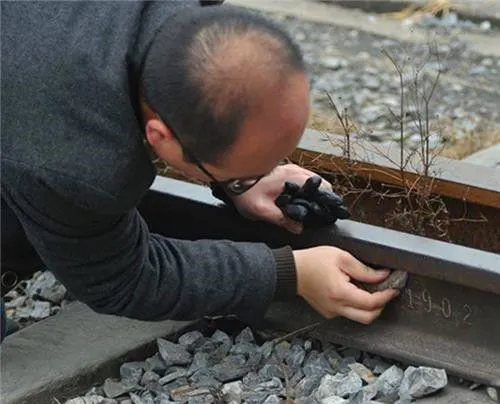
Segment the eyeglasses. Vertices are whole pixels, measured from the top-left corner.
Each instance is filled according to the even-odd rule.
[[[229,195],[237,196],[242,194],[247,191],[260,181],[267,174],[251,177],[237,178],[221,181],[216,179],[204,166],[198,158],[185,146],[176,132],[169,126],[170,131],[179,143],[185,153],[189,158],[203,173],[209,177],[211,181]],[[161,118],[156,112],[154,114],[161,120]]]
[[[268,174],[251,177],[237,178],[221,181],[217,180],[204,166],[198,158],[185,146],[176,132],[169,125],[169,128],[172,134],[179,143],[183,150],[183,151],[189,158],[204,174],[208,176],[213,183],[223,190],[226,194],[235,196],[240,195],[247,191],[260,181],[260,180]],[[143,106],[149,115],[153,115],[157,117],[157,119],[162,120],[161,116],[150,108],[147,102],[143,99]]]

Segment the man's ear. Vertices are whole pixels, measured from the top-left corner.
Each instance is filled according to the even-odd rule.
[[[174,140],[173,134],[168,127],[149,106],[145,101],[146,100],[141,100],[141,105],[143,110],[144,122],[145,120],[144,126],[145,136],[147,141],[152,147],[157,148],[160,146],[166,141],[168,142]]]
[[[145,136],[149,144],[155,148],[161,148],[165,144],[167,144],[171,142],[175,139],[170,130],[161,120],[153,118],[146,121],[145,126]]]

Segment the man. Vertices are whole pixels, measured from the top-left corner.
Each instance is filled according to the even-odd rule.
[[[313,174],[295,165],[278,165],[296,147],[308,119],[308,81],[300,51],[284,32],[262,18],[225,5],[206,7],[194,0],[149,2],[2,2],[2,274],[25,275],[46,267],[80,300],[97,312],[148,320],[189,319],[205,315],[236,314],[245,321],[263,314],[272,301],[299,295],[326,318],[340,315],[366,324],[374,320],[397,291],[389,290],[372,294],[355,287],[350,277],[369,282],[381,282],[388,273],[367,268],[348,253],[328,246],[293,251],[288,247],[274,250],[261,243],[174,240],[150,233],[136,207],[156,176],[152,159],[157,157],[189,175],[222,187],[242,215],[280,225],[294,233],[301,232],[301,224],[286,218],[274,202],[287,180],[302,184]]]

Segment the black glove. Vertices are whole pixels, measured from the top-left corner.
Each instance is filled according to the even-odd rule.
[[[320,176],[313,176],[308,179],[301,188],[294,182],[286,182],[284,190],[275,201],[276,205],[284,212],[284,214],[293,220],[301,222],[307,227],[320,227],[333,224],[339,219],[346,219],[351,216],[347,209],[343,204],[343,199],[335,193],[325,190],[319,188],[322,180]]]
[[[313,176],[306,181],[302,187],[295,183],[291,182],[285,182],[284,191],[276,198],[275,203],[287,217],[303,223],[306,227],[320,227],[334,223],[339,219],[346,219],[351,216],[347,209],[343,204],[343,199],[336,193],[320,189],[321,177],[317,176]],[[222,201],[229,207],[235,209],[233,200],[215,183],[211,183],[210,186],[213,196]]]

